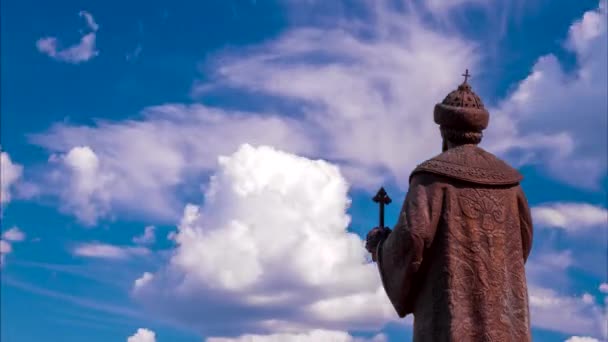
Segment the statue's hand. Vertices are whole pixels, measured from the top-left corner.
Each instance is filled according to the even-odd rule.
[[[375,227],[367,234],[365,247],[368,252],[372,254],[372,260],[375,261],[377,260],[376,249],[379,243],[383,240],[390,234],[391,230],[388,228],[383,228]]]

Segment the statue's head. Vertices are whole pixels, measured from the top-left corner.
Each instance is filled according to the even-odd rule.
[[[465,75],[465,81],[455,90],[448,94],[443,101],[435,106],[434,113],[434,121],[440,125],[440,130],[443,141],[443,147],[444,151],[450,147],[466,144],[480,144],[483,135],[482,132],[489,124],[489,114],[480,98],[473,92],[467,81],[468,75],[468,69]]]

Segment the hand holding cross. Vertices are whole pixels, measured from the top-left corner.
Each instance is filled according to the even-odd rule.
[[[373,198],[373,202],[379,203],[379,228],[384,228],[384,206],[390,204],[392,200],[391,199],[383,187],[381,187]]]
[[[373,198],[373,201],[379,204],[379,226],[371,230],[368,234],[366,238],[366,248],[372,255],[372,261],[376,262],[377,258],[376,253],[376,249],[378,245],[383,239],[387,237],[390,232],[390,229],[384,226],[384,206],[391,203],[391,199],[386,192],[382,186],[377,193]]]

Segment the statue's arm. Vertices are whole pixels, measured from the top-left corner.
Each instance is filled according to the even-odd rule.
[[[533,225],[530,210],[527,199],[524,192],[522,188],[518,184],[517,190],[518,204],[518,208],[520,219],[520,223],[524,263],[526,262],[531,251],[532,246],[533,234]]]
[[[399,219],[393,230],[385,240],[379,244],[377,249],[378,265],[383,285],[388,296],[400,317],[412,313],[416,286],[419,281],[419,270],[423,261],[423,254],[433,241],[441,213],[441,206],[443,199],[443,188],[433,175],[420,174],[413,178],[401,211]]]

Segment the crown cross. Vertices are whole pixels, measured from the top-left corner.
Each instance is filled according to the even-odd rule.
[[[469,70],[467,68],[464,74],[461,75],[464,77],[465,77],[464,82],[465,83],[467,83],[468,78],[472,75],[469,74]]]

